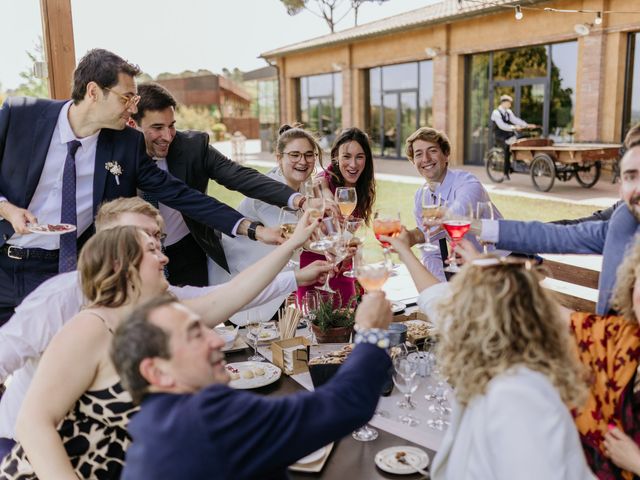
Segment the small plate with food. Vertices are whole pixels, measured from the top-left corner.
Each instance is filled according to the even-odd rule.
[[[377,466],[382,470],[389,473],[398,474],[410,474],[417,473],[418,469],[425,469],[429,464],[429,456],[425,451],[419,448],[411,446],[397,446],[384,449],[377,453],[374,459]]]
[[[262,328],[258,335],[258,343],[269,342],[275,340],[279,337],[279,333],[277,329],[273,328]],[[255,328],[250,328],[246,335],[248,340],[253,343],[255,339]]]
[[[229,386],[236,389],[247,389],[258,388],[273,383],[279,379],[282,373],[281,369],[276,366],[266,362],[257,362],[248,361],[242,362],[229,363],[225,366],[231,378]]]
[[[56,224],[32,224],[27,224],[27,229],[32,233],[44,235],[59,235],[76,231],[76,226],[71,224],[62,223]]]

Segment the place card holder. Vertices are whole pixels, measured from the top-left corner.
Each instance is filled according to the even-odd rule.
[[[287,375],[293,375],[301,373],[308,372],[309,348],[311,344],[310,340],[304,337],[296,337],[285,340],[275,341],[271,343],[272,359],[272,363],[277,366]],[[298,346],[304,346],[305,348],[292,351],[292,359],[291,363],[285,361],[286,354],[285,350]]]

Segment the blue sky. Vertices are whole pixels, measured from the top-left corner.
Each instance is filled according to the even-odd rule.
[[[91,48],[99,47],[109,49],[138,64],[148,73],[154,76],[165,71],[175,72],[205,68],[217,73],[224,67],[249,70],[266,65],[262,59],[257,58],[261,52],[326,34],[329,30],[324,21],[307,12],[292,16],[288,16],[280,0],[141,0],[72,0],[75,46],[78,57]],[[0,30],[0,83],[4,89],[15,88],[20,82],[19,73],[30,66],[25,50],[32,50],[41,31],[39,0],[0,0],[0,10],[3,14],[3,26]],[[419,8],[437,0],[390,0],[381,4],[374,2],[366,4],[359,10],[359,24]],[[337,26],[339,30],[353,26],[353,17],[349,16]]]

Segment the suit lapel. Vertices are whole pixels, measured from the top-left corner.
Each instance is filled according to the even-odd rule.
[[[108,172],[105,167],[106,163],[110,161],[113,156],[113,148],[112,133],[107,129],[102,129],[99,135],[96,151],[94,171],[93,194],[93,208],[94,216],[97,211],[97,209],[102,202],[104,195],[107,177]]]
[[[34,133],[31,156],[31,161],[29,165],[25,186],[23,202],[23,206],[27,208],[34,194],[41,175],[54,131],[57,124],[57,120],[61,109],[65,102],[55,102],[48,105],[36,122]]]
[[[167,164],[169,172],[174,176],[184,182],[187,182],[187,164],[182,153],[182,143],[178,132],[170,146],[167,156]]]

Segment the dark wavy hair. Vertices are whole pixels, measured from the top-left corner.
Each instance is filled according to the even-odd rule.
[[[367,134],[358,128],[353,127],[344,130],[340,133],[333,143],[330,154],[331,155],[332,175],[337,186],[344,186],[345,183],[343,175],[340,171],[338,161],[339,149],[341,145],[354,141],[358,143],[363,149],[365,156],[365,166],[355,186],[357,194],[357,209],[362,212],[363,218],[368,226],[371,219],[373,206],[375,202],[376,192],[376,186],[374,176],[374,167],[373,158],[368,136]]]

